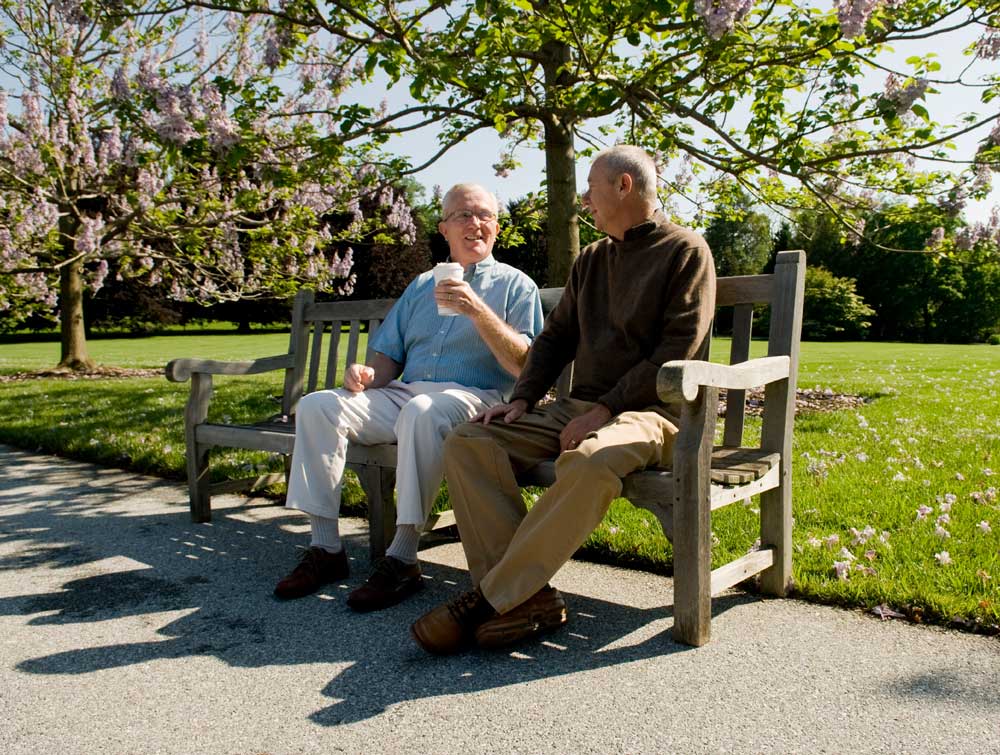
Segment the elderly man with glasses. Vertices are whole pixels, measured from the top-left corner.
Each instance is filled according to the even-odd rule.
[[[369,579],[346,598],[349,605],[359,611],[379,610],[399,602],[423,587],[416,547],[443,477],[442,448],[446,435],[455,426],[505,400],[522,368],[530,342],[542,327],[542,310],[537,286],[527,275],[494,259],[491,252],[498,232],[497,199],[478,184],[457,184],[444,195],[439,229],[449,245],[451,261],[464,267],[462,279],[435,283],[431,271],[420,275],[410,283],[369,344],[369,363],[347,366],[343,389],[319,391],[305,396],[299,403],[286,506],[308,514],[312,540],[296,568],[275,586],[275,595],[283,599],[300,598],[348,576],[349,570],[337,527],[347,444],[397,443],[397,530],[384,558],[377,562]],[[438,303],[452,309],[458,316],[439,315]]]

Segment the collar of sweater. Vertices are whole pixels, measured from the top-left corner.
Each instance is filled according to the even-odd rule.
[[[616,247],[626,247],[632,245],[635,241],[643,239],[651,233],[658,227],[666,221],[661,211],[657,210],[652,217],[626,230],[622,239],[618,239],[614,237],[610,237]]]

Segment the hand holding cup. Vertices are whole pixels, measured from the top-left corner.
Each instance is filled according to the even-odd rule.
[[[461,313],[447,303],[454,300],[455,294],[443,291],[440,284],[444,281],[456,281],[461,282],[463,278],[463,266],[457,263],[439,263],[432,269],[435,283],[435,298],[437,302],[438,314],[444,316],[453,316]]]

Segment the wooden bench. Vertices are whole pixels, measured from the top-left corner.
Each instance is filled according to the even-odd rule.
[[[710,637],[711,597],[758,573],[764,593],[785,595],[791,578],[791,443],[804,287],[805,255],[801,251],[779,253],[773,274],[718,278],[716,304],[734,308],[729,366],[699,361],[668,362],[658,373],[658,393],[665,402],[682,401],[681,427],[674,448],[672,469],[646,469],[625,477],[622,496],[655,515],[674,548],[674,639],[692,645],[703,645]],[[369,337],[376,332],[393,301],[315,303],[312,292],[302,290],[294,301],[289,353],[242,363],[182,358],[168,363],[165,376],[173,382],[193,381],[184,417],[192,520],[209,521],[211,495],[255,487],[283,479],[280,474],[214,484],[209,482],[208,452],[215,446],[262,450],[290,456],[294,440],[294,409],[304,392],[333,387],[338,366],[357,361],[362,323],[368,323]],[[253,425],[220,424],[208,421],[213,375],[247,375],[285,369],[281,414]],[[395,445],[349,446],[346,466],[356,472],[369,502],[370,552],[372,559],[382,555],[395,530]],[[712,571],[711,567],[711,511],[760,494],[760,548]],[[754,447],[744,447],[745,390],[765,385],[761,441]],[[749,360],[754,305],[771,305],[767,357]],[[554,479],[554,462],[538,465],[518,479],[522,485],[548,486]],[[714,447],[719,388],[728,390],[722,446]],[[542,289],[543,309],[547,315],[561,296],[561,289]],[[556,395],[567,395],[571,380],[569,367],[557,385]],[[349,330],[347,353],[339,353],[342,329]]]

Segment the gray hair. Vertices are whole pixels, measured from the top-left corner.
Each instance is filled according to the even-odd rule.
[[[499,204],[495,195],[484,187],[478,184],[472,183],[459,183],[452,186],[443,196],[441,205],[442,209],[442,217],[446,217],[449,213],[449,209],[456,195],[462,193],[476,191],[480,192],[489,198],[494,214],[499,214]]]
[[[653,205],[657,204],[657,170],[654,160],[646,151],[639,147],[630,145],[617,145],[601,151],[595,157],[593,162],[603,161],[610,174],[614,177],[627,173],[632,179],[635,190],[638,196]]]

